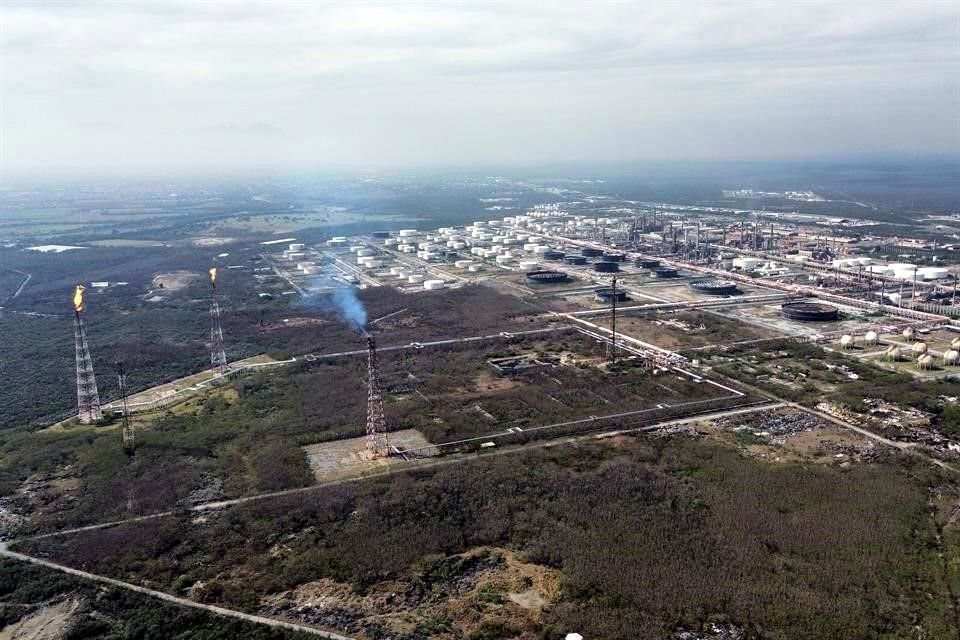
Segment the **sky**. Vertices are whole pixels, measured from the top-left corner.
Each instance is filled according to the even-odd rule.
[[[464,167],[485,165],[610,164],[649,161],[805,158],[868,154],[955,154],[960,152],[960,2],[651,2],[371,3],[126,2],[30,3],[7,0],[0,4],[0,174],[58,171],[166,171],[275,169]]]

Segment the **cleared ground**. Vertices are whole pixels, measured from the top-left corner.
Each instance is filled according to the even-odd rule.
[[[358,437],[306,445],[303,449],[307,456],[310,468],[318,482],[333,480],[361,475],[386,469],[393,463],[402,461],[402,458],[382,459],[371,459],[364,455],[367,444],[367,437]],[[401,450],[414,449],[428,449],[430,444],[419,432],[412,428],[388,433],[388,445]]]
[[[779,337],[778,333],[760,326],[748,324],[728,318],[721,313],[702,310],[678,311],[680,312],[638,314],[631,312],[617,313],[617,330],[624,334],[664,348],[674,350],[718,344],[727,344],[739,341]],[[609,315],[599,318],[590,318],[594,323],[611,328],[611,319]]]

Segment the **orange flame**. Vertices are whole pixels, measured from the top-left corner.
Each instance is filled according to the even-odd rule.
[[[212,283],[216,283],[217,273],[217,269],[218,268],[214,267],[209,269],[210,278]]]
[[[73,297],[73,304],[76,312],[82,311],[84,306],[84,302],[83,297],[84,287],[78,284],[75,289]]]

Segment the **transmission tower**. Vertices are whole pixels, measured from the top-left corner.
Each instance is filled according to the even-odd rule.
[[[382,398],[380,390],[375,341],[372,336],[367,336],[368,348],[368,405],[366,431],[367,437],[367,450],[371,457],[377,458],[386,457],[389,452],[386,434],[386,426]]]
[[[86,424],[102,420],[102,412],[92,362],[89,351],[82,313],[84,309],[83,294],[84,288],[77,284],[74,295],[74,312],[76,371],[76,378],[78,405],[78,416],[81,422]]]
[[[612,338],[609,347],[609,355],[611,362],[616,363],[618,358],[617,341],[616,311],[617,309],[617,277],[612,277],[611,316],[611,326]]]
[[[121,401],[122,416],[121,421],[122,444],[124,451],[130,456],[133,452],[135,447],[134,434],[129,422],[128,390],[127,388],[126,373],[124,363],[118,359],[115,363],[115,369],[118,380],[118,390]]]
[[[211,295],[210,318],[211,322],[210,335],[210,354],[212,367],[222,374],[226,372],[227,366],[227,362],[224,348],[223,335],[216,285],[217,272],[216,268],[210,268],[211,288]]]

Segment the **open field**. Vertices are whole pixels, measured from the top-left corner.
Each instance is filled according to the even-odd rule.
[[[387,469],[392,463],[402,463],[403,459],[399,457],[387,459],[371,459],[364,455],[367,444],[366,436],[323,442],[303,447],[311,471],[318,482],[333,480],[367,474]],[[388,439],[389,445],[402,450],[428,448],[430,443],[414,428],[390,432]],[[436,455],[440,453],[434,448]]]
[[[664,348],[674,350],[711,345],[722,345],[740,341],[779,337],[779,333],[760,326],[746,324],[729,318],[724,313],[701,310],[692,310],[664,313],[645,313],[625,312],[617,314],[617,330],[624,334]],[[592,322],[610,329],[611,323],[610,315],[591,318]]]
[[[363,436],[365,430],[366,392],[366,353],[361,349],[359,354],[306,360],[245,375],[161,409],[133,416],[138,448],[132,457],[122,455],[116,425],[104,427],[63,425],[45,432],[13,432],[0,438],[0,474],[14,530],[37,531],[201,502],[311,484],[316,477],[301,446]],[[418,430],[429,443],[438,444],[470,438],[510,435],[515,440],[619,426],[745,403],[752,399],[695,377],[673,372],[657,375],[628,361],[611,370],[606,365],[603,346],[574,330],[544,336],[501,338],[420,348],[412,347],[380,353],[380,372],[388,430]],[[534,367],[508,375],[499,374],[490,360],[512,356],[534,361]],[[146,397],[162,397],[174,389],[162,387],[146,393]],[[200,373],[174,385],[178,387],[206,378]]]
[[[937,536],[956,494],[939,472],[913,461],[885,454],[876,461],[845,466],[763,462],[711,440],[620,437],[611,440],[533,450],[409,472],[219,510],[17,543],[14,549],[209,602],[369,638],[421,639],[497,638],[523,640],[558,639],[573,628],[589,637],[623,640],[661,639],[719,621],[752,637],[806,639],[869,637],[912,638],[918,627],[926,638],[956,635],[955,603],[946,584],[958,578],[952,563],[939,557],[957,558],[954,538]],[[877,617],[873,604],[893,589],[899,594],[896,605]],[[928,507],[935,489],[943,510]]]

